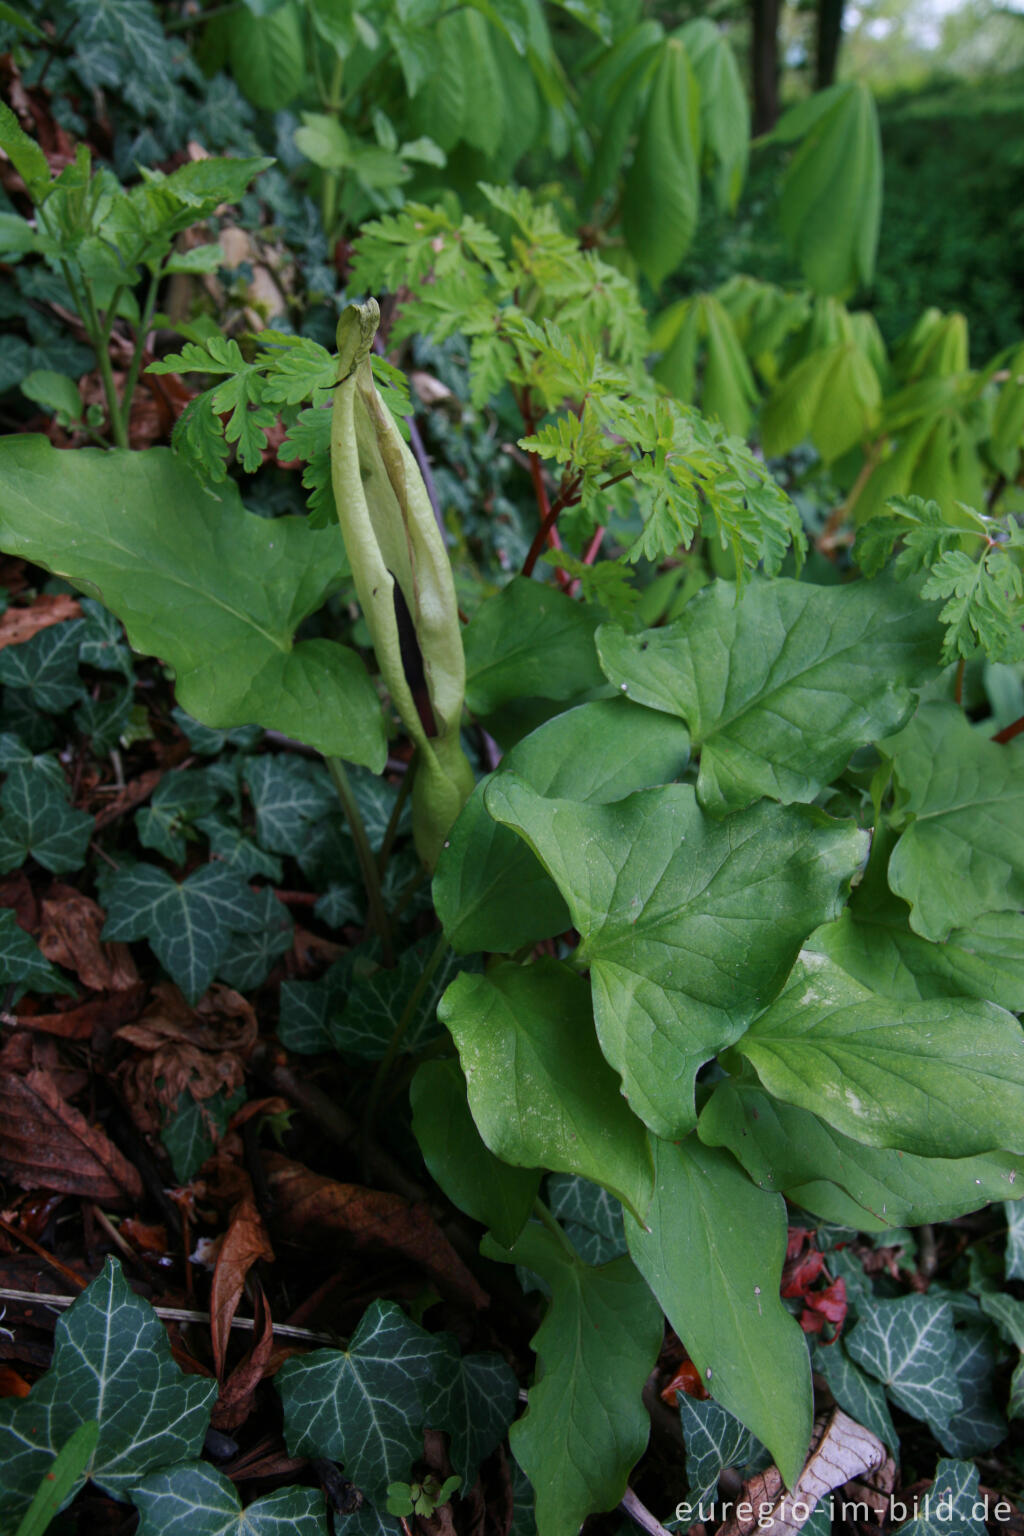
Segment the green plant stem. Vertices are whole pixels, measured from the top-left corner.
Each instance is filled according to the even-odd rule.
[[[351,831],[366,891],[371,924],[380,939],[383,963],[388,969],[395,963],[390,924],[383,898],[379,871],[343,762],[340,758],[328,757],[325,760]]]
[[[378,1104],[392,1066],[417,1009],[434,975],[445,956],[449,947],[446,936],[442,931],[423,970],[408,997],[396,1024],[384,1056],[379,1064],[368,1097],[363,1119],[364,1141],[369,1136]]]
[[[130,415],[135,391],[137,387],[146,340],[151,324],[156,302],[161,274],[158,270],[151,275],[150,281],[140,322],[135,332],[135,345],[133,357],[125,381],[121,408],[123,426],[126,437],[130,437]]]
[[[108,348],[109,334],[100,319],[91,284],[86,277],[84,284],[86,310],[84,317],[89,327],[107,402],[112,434],[116,447],[128,448],[127,434],[121,414]]]
[[[414,753],[402,781],[380,846],[376,856],[379,873],[383,879],[397,833],[402,811],[409,797],[419,763],[419,753],[418,748]]]
[[[574,1261],[578,1261],[578,1256],[575,1249],[562,1228],[545,1203],[538,1198],[534,1201],[533,1213],[550,1232],[555,1236],[561,1247],[569,1253]]]

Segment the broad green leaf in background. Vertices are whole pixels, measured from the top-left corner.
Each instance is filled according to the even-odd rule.
[[[49,165],[43,152],[38,143],[23,131],[15,114],[6,103],[0,103],[0,146],[21,176],[34,202],[40,202],[50,185],[51,178]]]
[[[965,1461],[940,1459],[925,1500],[920,1500],[910,1520],[898,1528],[895,1536],[987,1536],[984,1518],[976,1512],[980,1504],[980,1484],[978,1468]],[[892,1519],[900,1519],[909,1506],[901,1500],[895,1500],[893,1507]]]
[[[719,813],[744,806],[763,795],[789,802],[809,800],[842,771],[854,750],[898,729],[913,709],[914,693],[937,671],[939,636],[931,612],[907,586],[862,583],[827,588],[779,578],[751,582],[740,597],[732,584],[720,581],[698,593],[673,625],[632,635],[613,625],[602,626],[597,637],[599,656],[608,678],[635,702],[684,718],[701,761],[697,792],[702,804]]]
[[[570,927],[569,912],[561,895],[524,841],[489,817],[484,804],[485,782],[478,784],[451,832],[438,863],[433,885],[435,905],[450,941],[461,954],[475,950],[509,954],[527,942],[554,936]],[[589,702],[556,716],[518,743],[502,761],[500,772],[517,772],[538,794],[604,804],[644,787],[677,779],[688,765],[688,734],[681,722],[645,713],[622,699]]]
[[[516,1165],[579,1174],[609,1189],[642,1219],[652,1188],[651,1160],[644,1129],[621,1097],[616,1077],[601,1055],[594,1032],[588,984],[561,962],[543,957],[527,967],[501,961],[482,976],[463,972],[447,990],[438,1013],[454,1038],[466,1079],[470,1107],[485,1142],[499,1158]]]
[[[0,548],[30,559],[97,596],[124,622],[132,646],[175,667],[178,703],[201,722],[220,729],[256,723],[380,771],[387,756],[382,717],[374,686],[356,654],[332,640],[294,641],[295,628],[337,588],[345,562],[338,529],[310,530],[300,518],[261,519],[246,512],[231,481],[224,482],[213,495],[168,449],[131,453],[83,449],[70,456],[53,449],[43,437],[9,437],[0,444]]]
[[[887,866],[890,885],[911,907],[910,924],[916,932],[933,941],[944,941],[952,928],[969,928],[976,918],[988,912],[1018,910],[1024,905],[1024,737],[1004,745],[991,742],[976,731],[956,705],[936,702],[924,705],[909,726],[881,747],[892,762],[897,789],[894,824],[904,829]]]
[[[233,1482],[221,1472],[204,1462],[193,1462],[166,1468],[148,1475],[131,1490],[131,1500],[140,1513],[138,1536],[326,1536],[327,1529],[323,1493],[318,1489],[299,1486],[282,1487],[250,1503],[244,1510]]]
[[[456,1060],[421,1062],[410,1087],[413,1130],[430,1174],[456,1206],[491,1229],[500,1244],[512,1246],[526,1222],[538,1193],[541,1171],[509,1166],[494,1155],[481,1139],[469,1107],[464,1076]]]
[[[554,588],[520,576],[482,604],[463,633],[466,662],[466,703],[473,712],[487,716],[509,701],[536,697],[559,700],[572,698],[604,684],[594,645],[594,635],[599,619],[589,607],[575,602]]]
[[[92,1459],[98,1441],[99,1425],[97,1421],[91,1420],[80,1425],[61,1448],[55,1459],[43,1476],[30,1505],[18,1527],[15,1536],[45,1536],[59,1512],[82,1482],[85,1469]]]
[[[710,1394],[762,1441],[771,1452],[788,1487],[792,1488],[804,1465],[811,1435],[812,1401],[807,1351],[798,1324],[783,1308],[778,1292],[786,1248],[786,1211],[782,1197],[757,1189],[727,1152],[705,1147],[693,1135],[678,1143],[655,1141],[656,1193],[648,1211],[646,1231],[626,1215],[626,1232],[631,1254],[698,1369]]]
[[[758,1446],[756,1439],[738,1419],[714,1399],[699,1400],[679,1391],[677,1398],[681,1427],[685,1445],[687,1493],[694,1521],[701,1520],[701,1514],[692,1508],[705,1502],[709,1507],[717,1498],[719,1477],[725,1468],[741,1468],[751,1460]]]
[[[413,1462],[421,1456],[425,1409],[433,1391],[431,1380],[442,1348],[429,1333],[412,1323],[394,1302],[376,1301],[366,1310],[347,1350],[324,1349],[287,1360],[274,1380],[284,1407],[284,1432],[290,1454],[324,1457],[341,1462],[348,1477],[374,1502],[384,1505],[389,1482],[408,1480]]]
[[[728,432],[745,437],[759,394],[729,314],[715,294],[699,294],[671,305],[658,318],[652,329],[651,344],[662,354],[653,373],[677,398],[689,402],[697,401],[697,352],[703,347],[704,358],[699,391],[699,404],[704,415],[722,422]]]
[[[871,359],[863,352],[852,334],[831,345],[816,349],[793,366],[778,381],[763,410],[760,425],[765,453],[778,457],[811,440],[827,465],[865,441],[877,427],[883,391]]]
[[[723,211],[734,209],[744,180],[749,152],[750,126],[748,98],[733,49],[722,30],[708,17],[698,17],[686,23],[675,34],[684,44],[699,90],[701,132],[705,157],[710,155],[716,163],[714,182],[717,203]]]
[[[57,1321],[52,1364],[25,1398],[0,1401],[0,1457],[4,1470],[5,1513],[16,1515],[30,1503],[40,1478],[52,1470],[55,1456],[79,1426],[94,1419],[100,1427],[96,1448],[80,1475],[79,1487],[87,1477],[115,1499],[125,1499],[141,1477],[153,1468],[196,1457],[201,1450],[217,1389],[216,1382],[184,1376],[173,1361],[167,1333],[149,1304],[132,1293],[116,1260],[108,1258],[104,1269]]]
[[[536,1525],[538,1536],[560,1536],[577,1529],[588,1514],[613,1508],[624,1496],[630,1471],[645,1449],[651,1425],[641,1395],[662,1343],[663,1325],[660,1309],[631,1261],[625,1256],[595,1269],[583,1263],[566,1242],[549,1229],[531,1222],[511,1249],[502,1249],[488,1237],[481,1248],[486,1257],[522,1265],[542,1276],[552,1291],[549,1309],[532,1343],[539,1362],[537,1378],[529,1393],[527,1410],[509,1432],[513,1453],[536,1490]]]
[[[812,1357],[813,1370],[823,1377],[837,1404],[857,1422],[878,1436],[895,1457],[899,1452],[899,1440],[892,1422],[884,1388],[854,1365],[840,1337],[827,1344],[817,1343]]]
[[[295,0],[287,0],[267,15],[244,15],[237,17],[228,30],[230,65],[236,81],[246,97],[257,107],[272,111],[282,110],[301,91],[305,77],[305,54],[302,35],[302,14]]]
[[[1010,1195],[1019,1179],[1024,1194],[1024,1159],[1004,1151],[963,1158],[925,1158],[891,1149],[866,1146],[839,1132],[819,1115],[772,1098],[757,1081],[731,1077],[717,1084],[698,1121],[698,1134],[707,1145],[728,1147],[759,1187],[783,1193],[790,1200],[830,1222],[854,1225],[858,1230],[879,1231],[947,1220]]]
[[[966,998],[938,998],[908,1002],[872,992],[825,955],[804,949],[783,992],[752,1024],[735,1049],[750,1061],[764,1085],[775,1097],[816,1114],[845,1135],[870,1146],[899,1148],[923,1157],[960,1158],[1003,1149],[1024,1153],[1024,1036],[1014,1016],[990,1003]]]
[[[956,1339],[950,1302],[918,1294],[891,1301],[876,1301],[844,1339],[852,1359],[885,1385],[892,1400],[906,1412],[936,1428],[945,1428],[961,1407],[962,1398],[955,1372]]]
[[[662,26],[652,19],[644,19],[620,36],[599,62],[587,81],[583,109],[587,121],[593,125],[594,156],[583,194],[584,202],[589,205],[597,201],[620,172],[630,134],[663,39]]]
[[[212,981],[233,933],[252,933],[264,926],[264,915],[255,894],[238,874],[213,864],[201,865],[178,885],[167,872],[152,865],[140,864],[118,870],[106,887],[107,920],[103,932],[104,940],[148,939],[158,959],[191,1004],[197,1002]]]
[[[627,1252],[621,1203],[600,1186],[577,1175],[551,1173],[545,1181],[545,1197],[550,1210],[558,1219],[577,1252],[589,1265],[602,1264]]]
[[[779,210],[781,228],[811,287],[820,294],[845,294],[872,280],[879,232],[882,188],[881,144],[876,111],[868,86],[851,78],[812,95],[784,114],[771,135],[778,142],[802,141],[784,173]]]
[[[46,995],[57,994],[76,995],[74,986],[43,956],[34,940],[20,925],[13,909],[4,907],[0,912],[0,987],[13,986],[15,990],[8,1006],[13,1006],[26,991]]]
[[[622,205],[623,225],[627,243],[650,282],[656,289],[680,262],[693,237],[698,217],[701,144],[700,93],[684,43],[677,37],[669,37],[663,46],[640,124],[639,136],[632,164],[627,174]]]
[[[809,807],[782,808],[764,801],[721,822],[702,813],[690,785],[644,790],[610,806],[588,806],[540,797],[513,774],[497,775],[485,792],[489,812],[525,837],[563,892],[582,940],[577,960],[589,965],[598,1033],[604,1055],[620,1075],[632,1109],[658,1134],[674,1138],[695,1124],[694,1079],[701,1065],[736,1039],[781,986],[805,936],[835,912],[865,850],[866,835]]]

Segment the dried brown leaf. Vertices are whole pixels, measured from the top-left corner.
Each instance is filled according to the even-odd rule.
[[[233,1212],[230,1224],[221,1244],[211,1286],[210,1306],[212,1347],[218,1379],[223,1380],[231,1326],[250,1270],[259,1259],[273,1262],[274,1253],[260,1213],[250,1194],[241,1200]]]
[[[143,1191],[140,1176],[100,1128],[89,1124],[82,1113],[62,1097],[53,1075],[37,1068],[23,1078],[9,1071],[0,1076],[0,1166],[11,1180],[23,1188],[44,1188],[88,1197],[102,1204],[140,1199]]]
[[[97,903],[72,887],[58,883],[52,886],[42,905],[39,947],[47,959],[74,972],[85,986],[94,991],[124,991],[138,985],[139,976],[128,946],[122,943],[105,943],[100,939],[106,916]]]
[[[141,982],[130,990],[116,992],[107,997],[98,997],[76,1007],[44,1014],[23,1012],[24,1002],[17,1011],[18,1024],[24,1029],[67,1039],[92,1041],[98,1032],[110,1032],[138,1017],[145,994],[145,987]]]
[[[396,1194],[336,1182],[276,1153],[265,1153],[264,1161],[277,1212],[277,1223],[283,1235],[309,1242],[331,1233],[348,1238],[356,1249],[375,1248],[403,1255],[424,1269],[441,1291],[477,1309],[487,1305],[488,1298],[436,1222],[426,1202],[411,1202]]]
[[[253,1396],[264,1376],[268,1374],[272,1359],[274,1338],[272,1321],[267,1300],[262,1287],[257,1287],[255,1316],[257,1323],[253,1344],[222,1386],[211,1417],[212,1427],[228,1433],[233,1432],[246,1420],[253,1406]]]
[[[153,1000],[140,1019],[117,1030],[117,1039],[135,1048],[133,1055],[118,1068],[117,1075],[138,1124],[147,1132],[156,1133],[164,1122],[164,1111],[175,1104],[186,1089],[199,1104],[222,1090],[229,1095],[244,1081],[245,1063],[259,1035],[254,1009],[240,994],[225,986],[214,985],[195,1009],[188,1007],[177,988],[166,982],[154,987]]]
[[[792,1492],[786,1490],[777,1468],[773,1466],[746,1481],[736,1502],[736,1514],[722,1525],[717,1536],[750,1536],[754,1532],[775,1536],[796,1536],[819,1503],[836,1488],[883,1467],[889,1458],[885,1447],[878,1437],[837,1408],[815,1420],[811,1454]]]
[[[9,608],[0,618],[0,649],[22,643],[43,629],[72,618],[81,617],[80,603],[71,594],[40,594],[29,607]]]

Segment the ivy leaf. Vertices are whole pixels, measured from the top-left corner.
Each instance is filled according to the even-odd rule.
[[[866,1146],[834,1129],[821,1115],[771,1097],[758,1082],[733,1076],[716,1084],[698,1122],[698,1134],[707,1145],[728,1147],[760,1188],[781,1191],[788,1199],[830,1222],[851,1225],[862,1231],[882,1231],[951,1219],[1008,1195],[1019,1176],[1024,1181],[1024,1159],[1002,1151],[973,1157],[922,1157],[897,1150]]]
[[[695,1124],[694,1081],[700,1066],[736,1039],[782,983],[809,929],[834,913],[863,854],[865,835],[810,808],[782,808],[763,801],[721,823],[703,814],[690,785],[644,790],[606,807],[543,799],[513,774],[501,774],[488,785],[485,803],[493,816],[525,837],[562,891],[582,941],[576,958],[590,967],[597,1030],[604,1056],[621,1076],[630,1106],[657,1134],[674,1139]]]
[[[518,1407],[518,1383],[514,1373],[501,1356],[494,1354],[461,1355],[457,1342],[449,1335],[439,1335],[436,1342],[441,1346],[435,1371],[436,1391],[426,1411],[429,1426],[449,1434],[449,1454],[454,1471],[462,1480],[462,1487],[468,1491],[474,1483],[481,1463],[503,1440]]]
[[[837,1404],[858,1423],[877,1435],[894,1455],[898,1454],[899,1442],[891,1417],[883,1387],[861,1371],[851,1359],[841,1339],[836,1339],[824,1346],[819,1339],[813,1354],[813,1370],[823,1377]]]
[[[279,884],[283,877],[283,867],[280,859],[264,851],[233,822],[220,811],[197,817],[195,826],[209,841],[211,857],[249,879],[260,876]]]
[[[954,704],[927,703],[903,731],[880,746],[892,764],[897,788],[894,822],[904,829],[889,862],[888,876],[891,889],[911,905],[910,926],[927,940],[944,941],[952,928],[967,928],[983,913],[1020,909],[1024,904],[1024,739],[997,745],[976,732]]]
[[[250,1503],[243,1511],[239,1496],[232,1481],[208,1463],[194,1462],[166,1468],[146,1476],[131,1491],[131,1500],[140,1513],[138,1536],[327,1536],[322,1491],[299,1486],[280,1488]]]
[[[9,908],[0,908],[0,988],[14,987],[14,994],[10,1001],[12,1007],[27,991],[45,995],[58,994],[76,996],[75,987],[44,957],[33,939],[19,924],[14,911]]]
[[[275,853],[296,855],[307,846],[316,826],[331,815],[340,815],[337,797],[326,768],[321,764],[290,756],[259,756],[250,758],[244,764],[243,775],[251,795],[255,813],[257,838],[262,847]]]
[[[235,933],[254,933],[265,925],[265,914],[255,894],[238,874],[213,864],[201,865],[179,885],[163,870],[145,863],[117,871],[106,887],[107,920],[103,932],[104,940],[148,939],[158,959],[190,1003],[196,1003],[210,985]]]
[[[217,975],[230,986],[241,992],[263,985],[278,958],[290,950],[294,939],[294,922],[285,905],[276,898],[272,891],[264,888],[252,893],[261,916],[260,927],[250,930],[232,930],[218,963]],[[236,870],[246,882],[248,878],[244,871]]]
[[[781,1304],[779,1289],[786,1248],[786,1212],[782,1198],[757,1189],[727,1153],[705,1148],[692,1135],[679,1143],[655,1141],[656,1186],[643,1229],[627,1215],[626,1232],[630,1252],[715,1398],[769,1448],[788,1487],[793,1487],[804,1465],[810,1440],[812,1412],[810,1372],[802,1332]]]
[[[980,1501],[979,1471],[968,1462],[940,1459],[933,1482],[919,1513],[898,1529],[895,1536],[986,1536],[986,1522],[974,1512]],[[907,1505],[895,1500],[905,1512]]]
[[[679,1391],[677,1399],[685,1449],[688,1501],[692,1510],[706,1501],[710,1504],[716,1502],[719,1477],[724,1469],[743,1467],[753,1458],[759,1444],[743,1424],[713,1399],[697,1400]]]
[[[1007,1422],[995,1399],[993,1384],[998,1365],[995,1330],[984,1318],[974,1318],[956,1330],[955,1378],[962,1396],[962,1406],[946,1427],[935,1426],[934,1433],[945,1451],[954,1456],[973,1457],[991,1451],[1006,1438]]]
[[[463,633],[466,661],[466,703],[473,712],[487,716],[511,700],[535,697],[566,700],[604,684],[593,643],[599,617],[558,590],[518,576],[497,595],[484,601]]]
[[[230,1096],[223,1089],[201,1102],[196,1100],[187,1088],[182,1089],[175,1103],[167,1113],[166,1121],[160,1131],[160,1140],[170,1158],[176,1179],[181,1186],[189,1182],[215,1150],[221,1138],[227,1130],[231,1117],[246,1100],[245,1088],[240,1086]]]
[[[511,953],[527,942],[558,935],[571,924],[565,902],[526,844],[509,829],[498,824],[486,813],[486,781],[477,785],[443,847],[433,883],[434,902],[450,942],[460,952]],[[644,713],[624,700],[599,700],[563,712],[520,741],[503,759],[499,772],[515,772],[540,794],[593,803],[607,803],[632,791],[681,777],[688,762],[688,735],[681,722]]]
[[[330,1039],[337,1050],[350,1052],[370,1060],[382,1060],[436,946],[436,935],[429,935],[403,952],[394,968],[378,967],[369,974],[357,976],[350,985],[344,1006],[333,1014],[328,1025]],[[463,964],[449,950],[436,967],[404,1025],[402,1048],[407,1051],[418,1051],[441,1033],[438,1023],[438,1004],[443,992]]]
[[[1024,1279],[1024,1206],[1008,1202],[1004,1205],[1008,1226],[1007,1243],[1005,1261],[1005,1275],[1007,1279]]]
[[[385,1504],[388,1483],[408,1480],[413,1462],[421,1456],[425,1409],[433,1391],[432,1378],[444,1348],[433,1337],[408,1319],[395,1303],[375,1301],[365,1313],[346,1351],[324,1349],[286,1361],[274,1380],[284,1407],[285,1436],[290,1454],[324,1457],[343,1463],[347,1475],[376,1503]]]
[[[621,1203],[598,1184],[577,1175],[551,1173],[546,1181],[546,1196],[549,1207],[562,1224],[563,1229],[582,1259],[590,1265],[601,1265],[627,1252]]]
[[[85,622],[78,618],[43,629],[21,644],[7,646],[0,651],[0,683],[28,691],[35,706],[48,713],[59,714],[75,705],[84,697],[84,689],[78,673],[79,645],[84,638]]]
[[[2,769],[6,776],[0,796],[0,871],[5,873],[19,867],[30,855],[53,873],[65,873],[82,868],[93,831],[93,818],[71,807],[68,802],[69,790],[56,759],[47,756],[35,758],[22,749],[3,752]]]
[[[0,1403],[0,1458],[4,1467],[5,1511],[16,1517],[30,1502],[40,1479],[48,1473],[59,1450],[80,1425],[94,1419],[99,1425],[98,1442],[77,1486],[89,1478],[115,1499],[125,1499],[141,1477],[152,1468],[199,1455],[218,1388],[214,1382],[184,1376],[173,1361],[167,1333],[150,1305],[132,1293],[116,1260],[108,1258],[102,1271],[57,1322],[52,1363],[25,1399],[7,1399]]]
[[[422,1061],[410,1086],[410,1099],[413,1115],[413,1130],[430,1173],[454,1205],[491,1229],[501,1245],[510,1247],[522,1231],[537,1196],[541,1175],[539,1170],[512,1167],[500,1160],[483,1142],[470,1110],[464,1076],[456,1060]]]
[[[160,657],[175,669],[178,703],[205,724],[223,729],[256,723],[297,738],[322,751],[382,770],[386,754],[382,715],[372,683],[356,653],[331,640],[293,640],[297,626],[335,590],[341,579],[343,552],[339,529],[312,532],[301,518],[265,520],[246,513],[233,483],[224,482],[215,498],[167,449],[128,453],[81,450],[70,461],[41,437],[9,437],[0,444],[1,547],[38,563],[97,595],[125,624],[133,649]]]
[[[216,789],[203,774],[180,770],[164,775],[147,805],[135,814],[136,831],[143,846],[153,849],[178,866],[185,862],[190,825],[199,817],[213,809],[219,797]]]
[[[821,294],[844,294],[870,281],[873,275],[880,223],[882,180],[881,144],[875,104],[867,85],[850,79],[823,90],[783,114],[772,136],[782,143],[803,139],[784,174],[780,205],[780,226],[811,287]]]
[[[876,994],[823,955],[804,949],[781,996],[755,1020],[735,1049],[750,1061],[765,1087],[777,1098],[818,1114],[845,1135],[870,1146],[898,1148],[925,1157],[964,1157],[1004,1148],[1024,1153],[1024,1038],[1013,1016],[992,1004],[964,998],[939,998],[907,1003]]]
[[[846,1338],[847,1349],[854,1361],[883,1383],[894,1402],[907,1413],[928,1423],[934,1430],[945,1429],[962,1406],[962,1397],[955,1370],[956,1339],[951,1303],[917,1294],[890,1301],[879,1301],[867,1310]]]
[[[641,1394],[661,1346],[663,1326],[660,1310],[630,1260],[624,1256],[596,1269],[585,1264],[554,1233],[531,1222],[511,1249],[503,1249],[487,1237],[480,1250],[489,1258],[522,1265],[541,1276],[550,1288],[552,1302],[532,1344],[540,1362],[536,1380],[529,1392],[527,1411],[510,1430],[512,1452],[536,1491],[536,1525],[538,1536],[556,1536],[578,1528],[589,1513],[613,1508],[624,1495],[630,1471],[647,1446],[650,1424]]]
[[[438,1014],[454,1037],[466,1079],[470,1106],[484,1141],[497,1156],[513,1165],[579,1174],[609,1189],[642,1219],[652,1190],[652,1169],[646,1134],[621,1097],[616,1078],[598,1048],[586,982],[559,961],[543,958],[527,967],[503,961],[477,977],[464,971],[447,990]]]
[[[892,733],[910,717],[917,689],[937,670],[938,637],[932,615],[908,587],[861,583],[829,588],[778,578],[748,584],[741,599],[734,585],[720,581],[693,597],[675,624],[632,635],[614,626],[603,626],[596,637],[601,664],[610,681],[637,703],[684,718],[701,759],[697,791],[702,804],[719,813],[743,807],[763,795],[786,802],[811,800],[843,770],[855,749]]]

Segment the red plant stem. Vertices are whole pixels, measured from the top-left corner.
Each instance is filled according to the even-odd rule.
[[[559,496],[549,509],[545,493],[544,499],[544,511],[541,523],[531,545],[523,565],[522,574],[527,577],[531,575],[545,543],[550,541],[550,535],[555,532],[555,522],[564,504]],[[568,580],[567,573],[559,571],[558,576],[561,585]]]
[[[592,565],[597,557],[605,531],[605,526],[599,526],[596,531],[582,558],[585,565]],[[569,595],[574,598],[579,592],[581,585],[580,579],[575,579],[569,589]]]
[[[993,741],[1000,744],[1006,744],[1024,732],[1024,715],[1004,728],[994,735]]]

